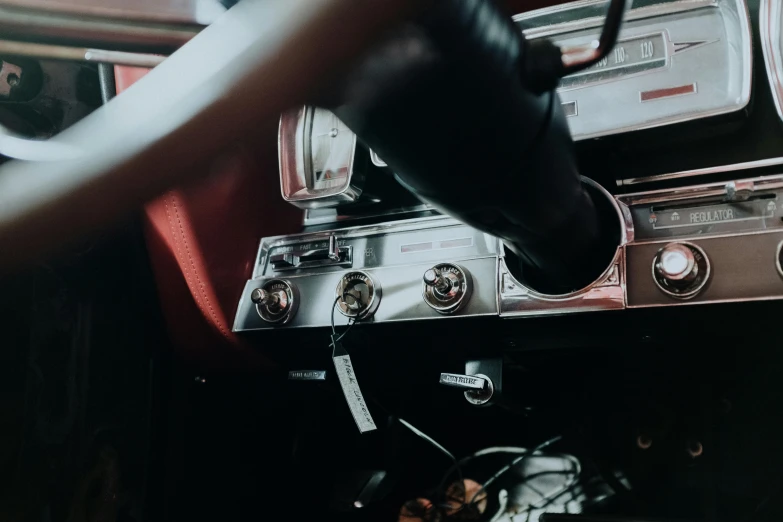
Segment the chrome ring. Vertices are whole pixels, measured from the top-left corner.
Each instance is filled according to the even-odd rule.
[[[651,273],[653,280],[658,288],[667,295],[676,299],[683,300],[693,299],[701,291],[709,281],[711,276],[711,263],[705,251],[697,245],[686,241],[674,241],[676,243],[687,246],[698,252],[702,257],[706,266],[704,278],[691,290],[682,294],[678,294],[671,291],[660,283],[655,270],[656,262],[658,255],[665,245],[658,250],[653,258],[651,268]]]
[[[378,310],[382,296],[382,289],[380,284],[370,273],[360,270],[354,270],[343,275],[338,283],[335,294],[335,299],[341,297],[337,301],[337,307],[341,314],[349,318],[354,318],[358,320],[366,319],[372,316]],[[364,307],[357,311],[350,310],[342,297],[346,290],[347,283],[356,278],[360,278],[367,285],[369,294],[369,301]]]
[[[595,287],[606,280],[621,260],[621,253],[624,245],[632,241],[634,237],[633,220],[629,210],[601,185],[593,180],[584,176],[580,176],[582,183],[591,187],[606,197],[611,203],[617,214],[620,228],[620,240],[613,258],[601,275],[585,287],[566,294],[547,294],[539,292],[518,281],[508,269],[504,256],[501,260],[509,276],[520,286],[526,289],[531,297],[546,301],[562,301],[577,298],[589,292]]]
[[[288,300],[288,307],[282,313],[276,314],[271,314],[262,304],[256,304],[255,307],[257,312],[263,321],[272,324],[279,324],[283,325],[289,322],[296,314],[299,304],[298,291],[294,285],[285,280],[279,279],[271,279],[264,283],[261,288],[268,292],[276,290],[282,290],[286,293]],[[273,289],[272,287],[277,284],[282,285],[282,288]]]
[[[464,396],[468,402],[476,406],[482,406],[488,403],[492,398],[494,394],[494,385],[491,379],[487,376],[483,374],[474,374],[471,376],[481,378],[486,380],[487,384],[486,388],[483,390],[477,390],[473,389],[464,391]]]

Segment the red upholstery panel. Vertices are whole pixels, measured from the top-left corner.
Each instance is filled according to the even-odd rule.
[[[212,367],[254,369],[270,366],[258,349],[249,346],[231,332],[236,307],[246,280],[250,277],[260,237],[297,232],[301,224],[301,211],[284,202],[280,196],[276,146],[277,121],[260,123],[258,132],[248,137],[201,172],[193,172],[197,182],[190,186],[172,190],[147,205],[145,233],[163,311],[173,343],[185,358]],[[146,73],[144,69],[116,67],[117,90],[121,93]]]

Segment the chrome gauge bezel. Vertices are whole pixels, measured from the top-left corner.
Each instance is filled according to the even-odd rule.
[[[619,43],[629,43],[646,36],[658,38],[657,50],[662,37],[666,51],[658,58],[652,55],[652,61],[663,60],[664,66],[632,67],[626,73],[573,86],[561,86],[558,90],[575,141],[631,132],[739,112],[750,103],[753,73],[752,32],[748,7],[745,0],[680,0],[632,8],[625,15],[625,25],[618,38]],[[597,36],[604,21],[606,0],[581,0],[519,14],[514,17],[527,39],[545,38],[565,46],[584,45]],[[725,72],[723,80],[697,71],[704,60],[711,60]],[[694,34],[688,29],[692,16],[705,16],[704,26]],[[722,29],[710,19],[717,12],[722,19]],[[723,53],[713,50],[716,44],[729,53],[722,58]],[[609,69],[626,67],[621,65],[613,66],[610,52]],[[712,67],[702,70],[717,70]]]
[[[327,208],[355,202],[361,196],[363,179],[359,172],[355,170],[355,161],[357,141],[356,135],[346,129],[341,132],[349,134],[350,160],[342,167],[348,170],[343,182],[332,187],[316,187],[312,177],[312,128],[314,119],[318,114],[322,115],[328,111],[310,106],[303,106],[281,114],[278,132],[278,153],[281,193],[284,200],[298,207],[306,209]]]
[[[783,119],[783,4],[778,0],[761,0],[759,12],[760,19],[759,23],[761,44],[768,79],[779,118]]]

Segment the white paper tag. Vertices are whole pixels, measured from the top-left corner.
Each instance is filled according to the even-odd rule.
[[[363,433],[377,429],[361,391],[349,355],[346,354],[333,357],[336,373],[350,410],[360,432]]]

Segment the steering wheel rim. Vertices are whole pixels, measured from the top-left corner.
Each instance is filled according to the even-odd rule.
[[[276,118],[289,107],[305,102],[325,77],[369,45],[383,29],[407,17],[413,9],[422,9],[422,3],[409,0],[389,0],[382,2],[356,2],[352,0],[265,0],[239,3],[120,96],[46,143],[81,152],[75,159],[54,162],[12,161],[0,166],[0,272],[7,271],[33,257],[47,253],[74,238],[104,226],[129,213],[167,189],[193,177],[193,172],[202,171],[223,151],[266,118]]]

